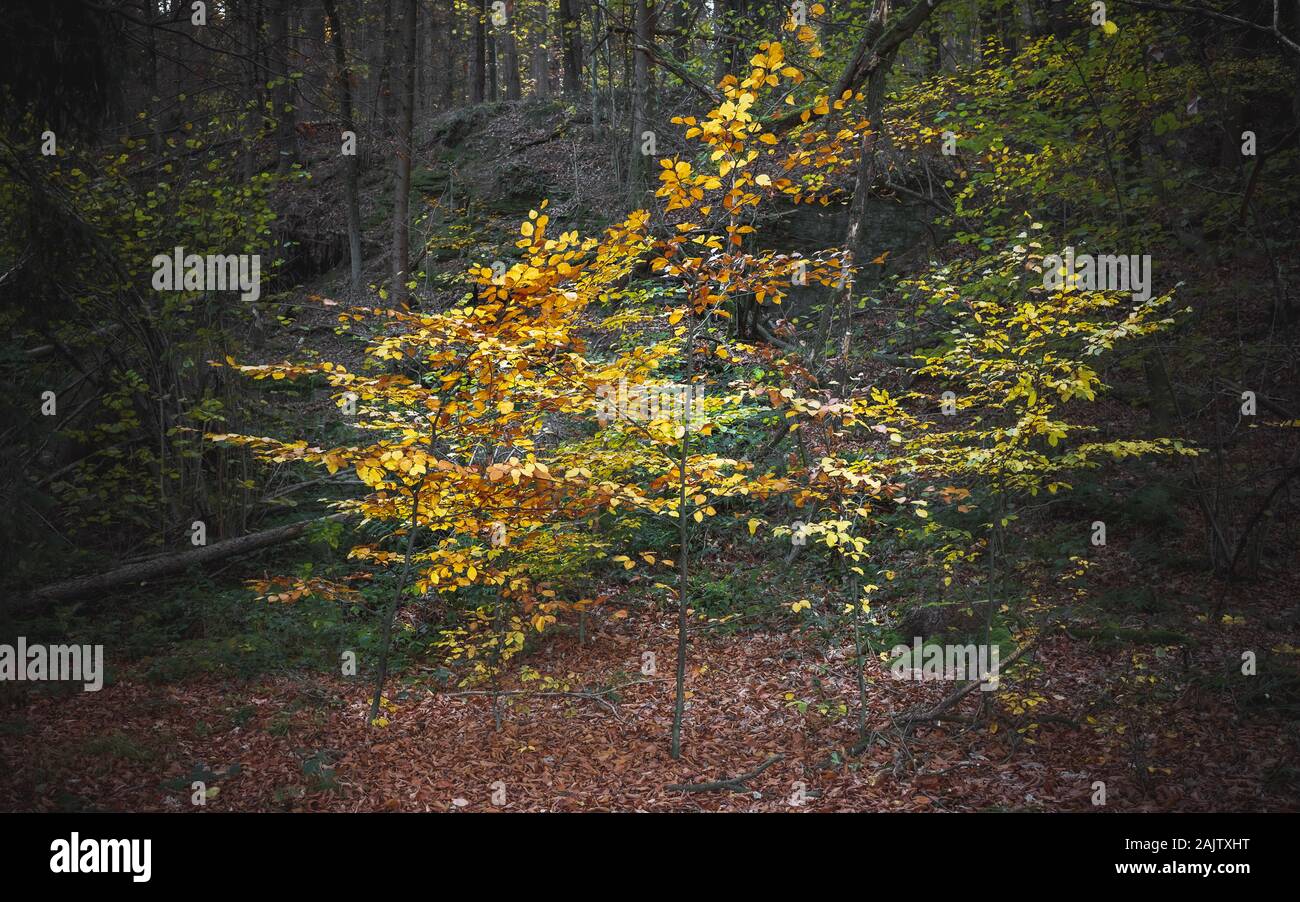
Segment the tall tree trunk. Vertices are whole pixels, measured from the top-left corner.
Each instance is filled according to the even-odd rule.
[[[454,103],[454,90],[455,80],[453,74],[455,69],[454,50],[455,45],[456,19],[455,0],[447,0],[446,11],[446,26],[444,32],[443,61],[444,78],[441,88],[441,94],[442,106],[444,110],[453,108]]]
[[[488,96],[493,103],[500,101],[500,94],[498,74],[498,49],[496,37],[496,27],[494,26],[488,30],[486,40],[486,56],[488,64]]]
[[[310,103],[312,97],[318,97],[325,91],[328,80],[326,60],[328,55],[328,49],[324,43],[325,33],[325,16],[322,4],[310,3],[303,8],[300,16],[302,33],[298,40],[298,64],[307,76],[299,82],[298,93],[304,104]],[[310,83],[310,94],[304,92],[303,86]]]
[[[361,291],[362,265],[361,223],[359,208],[359,160],[356,154],[344,156],[345,197],[350,255],[350,285],[354,295]],[[352,88],[352,73],[347,61],[345,38],[342,22],[338,15],[334,0],[323,0],[324,11],[328,19],[334,53],[338,83],[341,124],[341,131],[356,133],[353,117]]]
[[[559,0],[559,7],[564,77],[564,92],[567,97],[575,99],[581,97],[582,87],[582,41],[577,0]]]
[[[603,25],[602,6],[594,5],[592,13],[591,46],[591,62],[589,68],[589,74],[591,109],[591,122],[593,138],[599,138],[600,132],[601,113],[599,99],[599,49],[601,45],[601,32]],[[611,79],[611,96],[612,94],[612,77]]]
[[[473,70],[471,81],[471,104],[480,104],[485,100],[486,80],[486,19],[487,13],[486,0],[478,0],[476,18],[474,25],[474,49],[472,65]]]
[[[260,3],[255,7],[252,2],[246,2],[241,5],[241,13],[244,19],[244,41],[249,50],[244,69],[245,77],[244,98],[245,104],[255,104],[255,109],[264,110],[265,106],[261,102],[260,86],[264,84],[266,80],[258,69],[258,62],[254,50],[260,43],[259,27]],[[251,180],[255,173],[256,155],[246,146],[241,154],[241,170],[245,180]],[[153,57],[151,68],[151,95],[156,96],[158,92],[157,81],[157,60]],[[155,153],[159,153],[161,148],[161,136],[155,132]],[[149,39],[152,48],[154,40],[154,30],[149,28]]]
[[[393,57],[396,40],[394,17],[394,3],[400,0],[385,0],[383,24],[382,49],[378,86],[376,98],[376,107],[380,120],[380,127],[384,135],[391,135],[394,127],[393,118]]]
[[[505,70],[506,100],[511,101],[521,100],[522,90],[519,67],[517,44],[515,33],[514,0],[506,0],[506,21],[500,28]]]
[[[539,24],[539,34],[529,34],[533,45],[531,56],[531,74],[534,84],[533,92],[536,97],[548,99],[551,95],[549,49],[549,12],[547,0],[543,0],[538,6]]]
[[[394,149],[395,153],[392,260],[392,283],[390,287],[390,301],[392,306],[406,306],[409,295],[406,283],[409,279],[409,199],[413,148],[414,100],[417,37],[417,0],[400,0],[404,8],[402,57],[398,67],[398,89],[395,93],[397,109]]]
[[[417,104],[422,120],[428,117],[433,92],[431,80],[431,66],[433,54],[433,37],[435,30],[433,26],[434,14],[432,9],[421,6],[417,11],[417,28],[418,38],[417,61],[417,86],[416,90]],[[427,17],[429,25],[421,24]]]
[[[287,174],[297,160],[295,122],[292,100],[293,85],[289,77],[289,31],[288,26],[289,8],[293,0],[273,0],[270,23],[270,34],[275,80],[272,96],[273,109],[276,123],[277,172],[282,175]]]
[[[646,134],[650,129],[650,106],[652,71],[651,63],[654,44],[654,0],[634,0],[636,43],[634,50],[633,81],[631,104],[632,143],[628,172],[629,201],[634,207],[640,205],[646,189],[647,172],[650,164],[645,151]]]

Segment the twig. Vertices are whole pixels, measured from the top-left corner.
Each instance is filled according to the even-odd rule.
[[[667,791],[694,792],[699,792],[725,790],[742,791],[748,788],[744,786],[747,781],[756,777],[773,764],[785,759],[783,754],[777,754],[770,757],[755,769],[747,773],[731,778],[703,783],[691,784],[673,784],[666,787]]]
[[[909,715],[896,719],[896,723],[910,725],[919,722],[939,719],[955,706],[967,695],[983,684],[984,680],[971,680],[928,712]],[[1006,667],[1012,664],[1029,651],[1038,645],[1039,639],[1034,639],[1019,649],[998,667],[998,675]]]

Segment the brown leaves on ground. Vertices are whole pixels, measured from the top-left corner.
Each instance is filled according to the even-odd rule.
[[[1027,674],[1011,677],[983,717],[969,724],[984,700],[977,691],[953,713],[959,720],[919,725],[904,744],[889,717],[940,700],[952,684],[894,681],[882,664],[869,662],[869,725],[885,738],[845,764],[843,750],[855,741],[856,699],[850,647],[830,648],[778,633],[696,637],[691,650],[682,760],[668,756],[675,635],[671,617],[609,619],[586,645],[556,633],[529,662],[579,693],[624,686],[599,698],[537,694],[508,696],[498,733],[489,696],[390,688],[389,727],[372,729],[364,724],[368,687],[358,680],[281,678],[249,685],[209,679],[164,688],[128,678],[97,693],[36,697],[9,722],[0,752],[0,807],[7,810],[598,811],[695,811],[1092,810],[1093,781],[1106,782],[1108,810],[1296,810],[1295,732],[1268,714],[1237,717],[1224,696],[1189,678],[1178,655],[1154,656],[1129,648],[1109,652],[1063,637],[1046,640]],[[735,778],[777,754],[785,756],[737,791],[680,792],[665,787]],[[1234,649],[1242,638],[1207,624],[1207,636],[1223,636],[1222,650],[1205,638],[1197,654],[1202,661]],[[203,809],[191,804],[195,775],[204,777],[209,797]],[[656,654],[657,676],[640,674],[646,651]],[[514,682],[501,688],[518,692],[538,685]]]

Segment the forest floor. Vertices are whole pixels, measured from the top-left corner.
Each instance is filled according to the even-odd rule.
[[[1215,811],[1299,810],[1295,726],[1213,687],[1218,663],[1268,640],[1267,621],[1284,609],[1260,602],[1236,625],[1204,624],[1184,657],[1123,647],[1108,651],[1063,635],[1044,639],[1028,665],[1013,672],[973,727],[983,700],[975,691],[942,722],[919,724],[906,736],[891,718],[935,705],[953,685],[894,680],[883,663],[868,662],[867,723],[880,739],[857,757],[844,754],[857,738],[851,646],[828,648],[810,635],[766,632],[694,638],[690,652],[682,758],[669,757],[676,622],[665,612],[595,614],[585,643],[572,631],[557,628],[528,661],[555,680],[541,690],[510,677],[502,707],[499,731],[490,696],[461,694],[417,678],[388,691],[396,706],[385,728],[367,728],[368,681],[303,674],[242,682],[212,676],[163,687],[126,673],[100,692],[33,698],[11,717],[0,751],[0,810],[578,811],[730,811],[1093,810],[1096,781],[1105,782],[1105,810]],[[782,756],[735,789],[686,792],[670,786],[723,780],[752,772],[775,756]],[[203,780],[210,795],[202,809],[191,805],[192,780]],[[645,652],[655,654],[657,676],[641,675]]]

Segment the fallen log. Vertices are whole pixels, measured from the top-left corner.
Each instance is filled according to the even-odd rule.
[[[125,585],[183,571],[192,566],[208,563],[270,546],[299,537],[315,524],[349,518],[349,513],[338,513],[281,526],[181,552],[154,556],[101,573],[84,576],[47,585],[17,596],[8,603],[11,608],[21,608],[43,603],[66,600],[100,592],[110,591]]]

